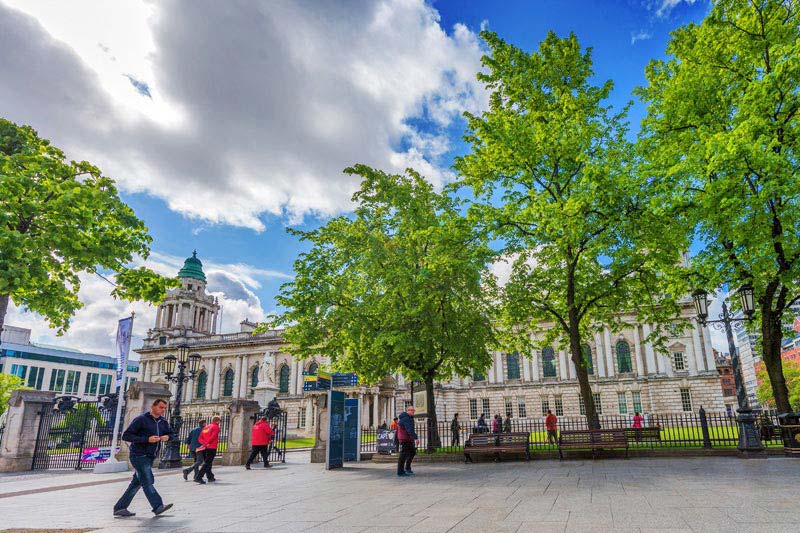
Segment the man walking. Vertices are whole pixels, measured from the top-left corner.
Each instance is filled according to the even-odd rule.
[[[210,424],[206,425],[201,432],[199,438],[201,446],[195,451],[203,453],[203,465],[194,479],[194,481],[200,484],[205,484],[203,477],[205,476],[209,482],[215,482],[215,477],[212,471],[213,460],[215,458],[218,445],[218,439],[220,430],[219,426],[220,416],[214,416]]]
[[[203,462],[203,454],[196,451],[199,446],[200,448],[199,436],[206,423],[205,419],[198,422],[198,426],[192,429],[187,437],[185,442],[189,447],[190,456],[193,458],[193,465],[182,470],[184,480],[188,482],[188,476],[190,472],[195,473],[193,477],[197,477],[199,469]]]
[[[546,428],[547,432],[548,444],[557,444],[557,418],[549,408],[547,414],[545,421]]]
[[[171,508],[173,504],[163,504],[162,499],[154,487],[154,477],[152,471],[152,464],[156,457],[161,443],[170,439],[171,431],[169,424],[163,415],[167,407],[167,402],[162,399],[156,399],[152,404],[149,412],[137,416],[122,434],[122,440],[131,443],[129,460],[134,469],[133,477],[127,489],[114,506],[113,513],[115,517],[128,517],[136,515],[128,510],[128,506],[141,487],[148,500],[155,515],[159,515]]]
[[[254,425],[252,430],[251,439],[252,450],[250,455],[246,462],[245,467],[247,470],[251,470],[251,464],[256,457],[261,454],[265,468],[269,468],[272,466],[269,462],[269,457],[270,441],[274,434],[272,427],[270,426],[268,417],[264,415]]]
[[[460,425],[458,419],[458,413],[455,413],[450,427],[452,436],[452,446],[460,446]]]
[[[409,406],[404,413],[400,414],[398,420],[398,439],[400,446],[400,450],[397,473],[399,477],[407,476],[413,474],[411,468],[411,464],[416,452],[415,444],[419,440],[414,428],[414,422],[413,418],[415,411],[414,406]]]

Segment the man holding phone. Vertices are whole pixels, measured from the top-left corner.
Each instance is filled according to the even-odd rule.
[[[167,402],[162,399],[156,399],[152,404],[149,412],[137,416],[122,434],[122,440],[130,443],[130,455],[129,460],[135,471],[132,479],[126,491],[114,506],[114,516],[119,517],[135,516],[127,508],[141,487],[150,504],[155,515],[159,515],[172,507],[172,503],[164,505],[162,499],[154,487],[154,477],[152,471],[152,464],[157,456],[161,443],[169,440],[172,431],[168,422],[163,416],[167,407]]]

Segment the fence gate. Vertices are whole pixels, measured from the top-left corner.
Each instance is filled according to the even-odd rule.
[[[47,405],[42,409],[32,465],[32,470],[58,469],[91,469],[99,461],[105,460],[102,456],[102,452],[110,450],[115,412],[115,402],[81,401],[74,397],[59,397],[54,400],[53,404]],[[124,407],[120,419],[124,421]]]
[[[260,417],[265,416],[269,417],[269,425],[274,429],[275,434],[270,443],[268,456],[270,463],[275,462],[286,462],[285,452],[286,448],[286,434],[288,415],[286,411],[281,409],[264,409],[252,417],[253,422],[257,421]]]

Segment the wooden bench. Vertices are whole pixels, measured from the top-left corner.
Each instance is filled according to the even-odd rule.
[[[643,427],[641,428],[627,428],[624,430],[629,441],[644,442],[661,442],[661,427]]]
[[[568,449],[590,449],[592,452],[592,457],[594,460],[596,450],[609,449],[625,449],[627,459],[629,449],[626,428],[611,429],[561,430],[558,443],[559,456],[563,461],[563,450]]]
[[[500,461],[500,453],[525,453],[526,460],[530,460],[530,433],[526,432],[513,432],[509,433],[489,433],[471,434],[464,446],[465,462],[472,462],[471,454],[495,454],[495,461]]]

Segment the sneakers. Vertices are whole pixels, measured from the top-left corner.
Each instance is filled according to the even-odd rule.
[[[407,477],[410,475],[404,472],[402,473],[397,473],[397,476],[400,477]]]
[[[245,464],[245,469],[247,470],[251,470],[251,467],[249,463],[247,464]]]
[[[408,475],[413,475],[414,473],[411,469],[407,469],[406,471],[405,469],[405,474]]]
[[[211,483],[216,482],[216,478],[215,477],[207,480],[209,481],[207,482]]]
[[[188,481],[188,477],[189,471],[187,470],[183,470],[183,473],[182,471],[184,481]]]
[[[131,512],[126,509],[122,509],[114,511],[113,515],[116,517],[127,517],[136,516],[134,515],[136,514]]]
[[[274,465],[268,463],[264,465],[264,468],[270,468]]]
[[[172,503],[164,505],[163,503],[160,507],[156,508],[158,509],[153,510],[154,515],[156,515],[156,516],[160,515],[168,510],[173,507]]]
[[[201,478],[197,478],[193,480],[194,482],[202,485],[207,483]]]

